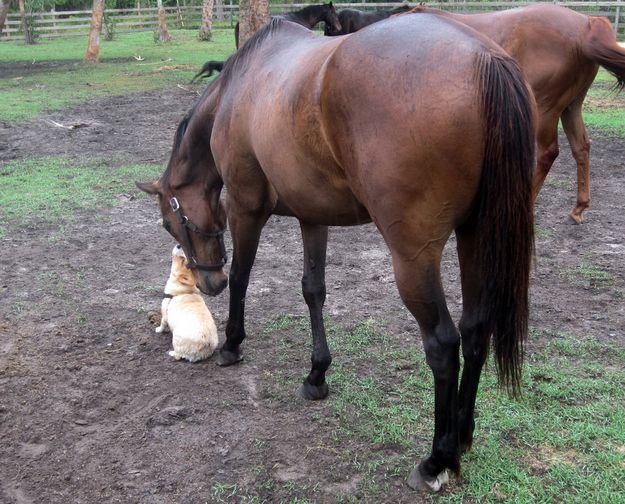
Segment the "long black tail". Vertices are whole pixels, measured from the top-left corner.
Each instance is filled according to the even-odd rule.
[[[532,178],[535,160],[535,148],[532,98],[518,67],[512,59],[493,55],[484,55],[479,66],[481,80],[483,84],[482,106],[487,134],[481,181],[477,199],[480,269],[479,275],[483,280],[480,295],[480,304],[483,316],[492,331],[492,342],[500,384],[516,396],[519,392],[523,358],[523,344],[528,332],[530,271],[534,252]]]
[[[191,81],[192,84],[199,79],[209,78],[214,72],[221,72],[223,68],[224,61],[217,61],[211,60],[204,64],[199,72],[195,75]]]

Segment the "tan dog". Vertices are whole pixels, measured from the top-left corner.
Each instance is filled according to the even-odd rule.
[[[165,295],[161,307],[162,317],[160,326],[155,330],[158,334],[171,328],[173,349],[167,353],[178,360],[185,359],[191,362],[196,362],[207,358],[211,356],[218,344],[218,334],[214,320],[204,301],[196,284],[195,274],[186,265],[186,258],[181,245],[176,245],[172,252],[172,263],[170,276],[164,290]]]

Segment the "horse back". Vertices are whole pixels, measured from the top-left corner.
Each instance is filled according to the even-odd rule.
[[[545,4],[538,4],[499,11],[473,14],[459,14],[421,7],[414,8],[413,12],[436,14],[462,23],[487,36],[499,45],[516,60],[535,93],[539,108],[544,112],[562,110],[586,91],[594,79],[598,66],[587,53],[585,48],[592,29],[593,18],[559,5]]]
[[[410,207],[424,219],[427,212],[448,231],[465,217],[477,190],[486,134],[479,105],[483,85],[478,78],[478,58],[483,54],[507,57],[499,47],[463,26],[440,18],[408,15],[381,21],[345,39],[331,56],[326,69],[326,83],[321,102],[328,143],[356,196],[376,219],[388,219],[379,212],[402,214]],[[363,75],[367,80],[367,86],[362,83]]]

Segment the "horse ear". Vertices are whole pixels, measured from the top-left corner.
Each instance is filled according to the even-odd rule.
[[[143,182],[145,183],[135,181],[136,186],[141,190],[149,194],[154,195],[158,194],[160,189],[160,185],[159,181],[151,182]]]

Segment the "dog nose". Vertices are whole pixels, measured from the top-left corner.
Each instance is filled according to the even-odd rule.
[[[175,246],[176,250],[180,250],[182,248],[180,244],[176,244]]]

